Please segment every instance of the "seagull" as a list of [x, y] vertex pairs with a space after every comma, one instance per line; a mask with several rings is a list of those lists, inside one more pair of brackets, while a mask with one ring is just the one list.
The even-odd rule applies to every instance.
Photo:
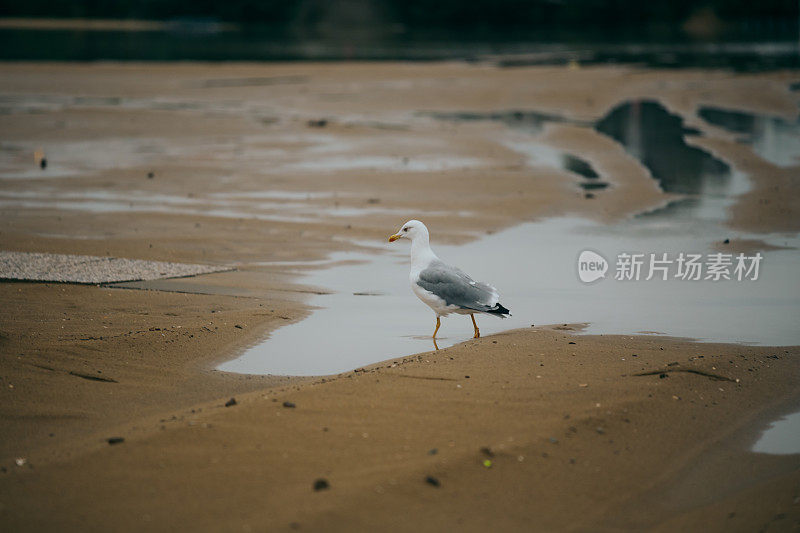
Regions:
[[440, 318], [451, 313], [467, 314], [471, 316], [474, 329], [474, 338], [480, 338], [480, 332], [474, 317], [474, 313], [484, 313], [505, 318], [510, 315], [509, 310], [499, 303], [499, 293], [495, 288], [485, 283], [475, 281], [460, 269], [442, 262], [431, 249], [429, 242], [429, 230], [420, 220], [410, 220], [404, 224], [397, 233], [389, 237], [389, 243], [404, 238], [411, 239], [411, 260], [410, 281], [412, 290], [419, 299], [430, 307], [436, 315], [436, 327], [433, 334], [434, 343], [441, 324]]

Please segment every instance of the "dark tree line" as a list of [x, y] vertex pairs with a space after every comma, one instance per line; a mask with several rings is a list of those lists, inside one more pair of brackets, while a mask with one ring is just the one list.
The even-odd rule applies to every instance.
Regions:
[[519, 27], [534, 28], [548, 27], [575, 28], [598, 26], [610, 29], [652, 24], [678, 25], [703, 8], [713, 13], [718, 20], [728, 23], [740, 23], [752, 20], [781, 20], [795, 22], [798, 16], [797, 0], [558, 0], [221, 0], [6, 0], [0, 4], [0, 16], [168, 19], [190, 17], [200, 17], [240, 23], [271, 24], [312, 24], [339, 12], [350, 13], [345, 19], [359, 21], [358, 13], [365, 10], [371, 13], [363, 22], [375, 22], [374, 13], [380, 13], [383, 22], [399, 24], [408, 29], [442, 28], [484, 28], [494, 30]]

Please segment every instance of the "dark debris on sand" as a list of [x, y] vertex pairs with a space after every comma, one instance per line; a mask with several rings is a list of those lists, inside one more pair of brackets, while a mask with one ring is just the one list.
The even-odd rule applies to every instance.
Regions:
[[441, 485], [438, 479], [432, 476], [426, 476], [425, 481], [428, 484], [434, 487], [440, 487]]

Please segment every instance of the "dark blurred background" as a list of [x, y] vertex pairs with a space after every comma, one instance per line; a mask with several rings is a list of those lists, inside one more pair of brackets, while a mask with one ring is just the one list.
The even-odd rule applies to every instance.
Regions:
[[[480, 59], [497, 54], [506, 62], [535, 63], [632, 61], [679, 66], [726, 64], [740, 69], [796, 65], [798, 44], [798, 0], [669, 0], [382, 0], [76, 0], [69, 2], [49, 0], [6, 1], [0, 7], [0, 17], [72, 19], [73, 26], [20, 25], [8, 20], [0, 28], [0, 59], [296, 60], [387, 59]], [[161, 20], [160, 25], [119, 28], [111, 26], [81, 27], [76, 19]]]

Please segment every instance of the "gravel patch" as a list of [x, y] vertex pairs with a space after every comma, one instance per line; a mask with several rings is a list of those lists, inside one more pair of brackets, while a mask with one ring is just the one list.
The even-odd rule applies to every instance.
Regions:
[[16, 280], [63, 282], [92, 284], [127, 281], [150, 280], [191, 276], [208, 273], [234, 270], [229, 266], [176, 263], [107, 257], [0, 251], [0, 279]]

